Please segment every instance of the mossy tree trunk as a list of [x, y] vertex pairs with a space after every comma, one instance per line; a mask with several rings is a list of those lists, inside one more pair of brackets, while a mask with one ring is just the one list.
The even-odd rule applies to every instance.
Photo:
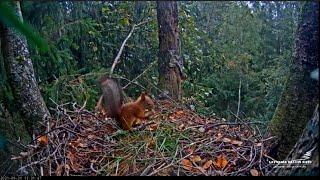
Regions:
[[[41, 129], [40, 122], [50, 116], [49, 112], [46, 106], [42, 97], [37, 83], [35, 78], [34, 71], [28, 48], [26, 39], [12, 27], [8, 27], [2, 24], [1, 27], [1, 45], [6, 73], [14, 98], [16, 104], [19, 109], [17, 109], [23, 117], [25, 125], [27, 130], [30, 135], [39, 133]], [[19, 0], [14, 2], [10, 3], [15, 11], [15, 13], [19, 20], [23, 21]]]
[[[310, 164], [297, 164], [293, 163], [288, 165], [291, 168], [274, 168], [272, 174], [272, 175], [289, 176], [315, 176], [319, 175], [319, 111], [318, 106], [315, 108], [313, 117], [309, 120], [299, 140], [294, 147], [286, 159], [287, 161], [297, 160], [310, 161]], [[306, 166], [303, 168], [298, 166]]]
[[164, 92], [168, 92], [168, 95], [172, 97], [173, 99], [180, 100], [182, 95], [182, 90], [181, 86], [182, 80], [181, 73], [183, 62], [182, 58], [180, 58], [180, 41], [179, 37], [178, 14], [178, 5], [176, 1], [157, 1], [157, 16], [159, 32], [158, 31], [159, 41], [158, 63], [159, 71], [159, 86]]
[[272, 151], [274, 156], [279, 159], [284, 159], [293, 147], [299, 138], [308, 121], [312, 117], [313, 111], [318, 101], [319, 94], [318, 82], [310, 78], [310, 72], [318, 67], [319, 53], [318, 45], [319, 41], [319, 22], [318, 18], [319, 14], [319, 3], [314, 1], [315, 2], [305, 2], [300, 16], [298, 28], [295, 40], [293, 59], [290, 69], [290, 73], [286, 83], [286, 85], [273, 117], [268, 127], [268, 132], [273, 136], [277, 136], [277, 141]]

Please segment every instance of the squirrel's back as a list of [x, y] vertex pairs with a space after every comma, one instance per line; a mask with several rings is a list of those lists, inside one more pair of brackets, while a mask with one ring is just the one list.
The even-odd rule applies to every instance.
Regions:
[[107, 112], [108, 116], [118, 118], [118, 116], [120, 112], [121, 106], [123, 102], [122, 91], [122, 89], [118, 82], [115, 80], [106, 76], [102, 76], [99, 80], [103, 94], [102, 104]]

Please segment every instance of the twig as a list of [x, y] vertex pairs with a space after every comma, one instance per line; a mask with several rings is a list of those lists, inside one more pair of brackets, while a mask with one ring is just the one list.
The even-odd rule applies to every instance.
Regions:
[[[216, 119], [212, 119], [213, 123], [207, 123], [211, 120], [205, 117], [197, 116], [194, 112], [166, 101], [164, 106], [155, 109], [159, 114], [159, 119], [155, 118], [133, 129], [142, 131], [128, 136], [128, 132], [121, 130], [113, 132], [119, 128], [111, 121], [105, 120], [100, 122], [94, 113], [74, 103], [69, 103], [61, 105], [56, 104], [57, 108], [53, 109], [59, 116], [49, 122], [54, 122], [54, 124], [47, 122], [48, 145], [38, 149], [27, 158], [19, 160], [25, 165], [21, 170], [30, 172], [35, 175], [42, 173], [39, 168], [43, 167], [43, 174], [59, 175], [90, 175], [98, 173], [104, 175], [144, 175], [148, 176], [166, 174], [170, 172], [180, 175], [248, 175], [251, 169], [257, 169], [261, 175], [266, 175], [271, 166], [267, 163], [270, 157], [263, 153], [265, 149], [269, 148], [264, 144], [275, 137], [259, 137], [259, 133], [255, 134], [248, 132], [249, 124], [258, 124], [264, 122], [220, 122]], [[195, 155], [200, 156], [203, 161], [217, 161], [216, 157], [223, 153], [227, 158], [228, 162], [227, 166], [222, 169], [217, 168], [202, 169], [203, 162], [195, 162], [188, 156]], [[173, 123], [169, 121], [162, 121], [161, 115], [164, 119], [170, 114], [181, 110], [182, 108], [184, 112], [176, 121], [179, 123]], [[227, 126], [215, 129], [218, 131], [212, 131], [200, 133], [186, 132], [189, 129], [203, 127], [206, 129], [214, 127], [218, 127], [225, 124]], [[185, 171], [181, 169], [186, 166], [180, 162], [184, 159], [187, 159], [193, 163], [193, 167], [195, 171]], [[161, 123], [162, 125], [158, 127], [156, 133], [142, 129], [153, 123]], [[180, 122], [189, 125], [181, 132], [175, 131]], [[237, 141], [241, 141], [242, 145], [222, 141], [224, 137]], [[172, 140], [175, 145], [174, 149], [170, 148]], [[65, 107], [67, 104], [71, 105], [71, 110]], [[191, 119], [201, 119], [198, 121], [188, 121]], [[74, 167], [82, 171], [75, 172]], [[149, 135], [152, 135], [152, 140], [149, 139]], [[72, 123], [77, 125], [75, 128]], [[162, 105], [161, 101], [157, 102]], [[262, 146], [256, 145], [261, 143]], [[30, 144], [26, 147], [31, 147]], [[57, 169], [65, 167], [60, 170]]]
[[145, 124], [143, 124], [140, 126], [133, 128], [135, 130], [139, 130], [143, 129], [148, 126], [152, 124], [155, 124], [155, 122], [149, 122]]
[[153, 163], [149, 165], [144, 169], [140, 175], [141, 176], [146, 176], [146, 175], [149, 171], [151, 167], [153, 167], [156, 163], [156, 161], [153, 162]]
[[33, 162], [24, 166], [20, 167], [17, 171], [18, 172], [27, 167], [32, 166], [36, 164], [38, 164], [44, 162], [46, 159], [46, 157], [38, 161]]
[[262, 174], [263, 175], [262, 167], [262, 163], [263, 151], [264, 146], [265, 145], [261, 144], [260, 154], [259, 161], [259, 165], [260, 171]]
[[92, 162], [90, 165], [91, 170], [92, 170], [96, 173], [98, 173], [98, 171], [94, 169], [93, 164]]
[[131, 83], [135, 81], [148, 71], [150, 68], [151, 70], [151, 66], [152, 68], [154, 64], [155, 65], [157, 61], [152, 61], [154, 62], [150, 63], [150, 65], [140, 74], [135, 78], [132, 80], [122, 88], [125, 89], [131, 84]]
[[238, 93], [238, 103], [236, 116], [239, 117], [240, 106], [241, 98], [241, 76], [240, 79]]
[[137, 27], [150, 21], [152, 20], [147, 20], [142, 22], [141, 22], [137, 24], [134, 24], [131, 30], [126, 38], [123, 42], [117, 55], [116, 58], [115, 58], [110, 71], [110, 75], [112, 75], [115, 67], [119, 62], [119, 60], [125, 45], [127, 41], [131, 36], [136, 27]]
[[79, 110], [80, 111], [82, 111], [85, 107], [87, 103], [87, 99], [86, 99], [83, 105]]
[[264, 124], [263, 122], [255, 121], [251, 122], [228, 122], [222, 123], [210, 124], [212, 125], [208, 124], [206, 128], [207, 129], [209, 129], [217, 126], [226, 125], [239, 125], [254, 124]]
[[[146, 176], [151, 176], [161, 171], [162, 170], [163, 170], [173, 165], [174, 164], [172, 161], [170, 164], [162, 168], [159, 168], [154, 171], [151, 173]], [[189, 154], [185, 156], [177, 161], [175, 163], [178, 163], [184, 159], [192, 155], [192, 153], [189, 153]]]
[[134, 82], [133, 81], [128, 79], [124, 77], [119, 76], [115, 78], [122, 79], [123, 79], [134, 84], [135, 84], [145, 90], [146, 90], [146, 88], [138, 83]]
[[264, 139], [259, 140], [262, 141], [262, 142], [270, 140], [276, 138], [276, 136], [271, 136], [271, 137]]

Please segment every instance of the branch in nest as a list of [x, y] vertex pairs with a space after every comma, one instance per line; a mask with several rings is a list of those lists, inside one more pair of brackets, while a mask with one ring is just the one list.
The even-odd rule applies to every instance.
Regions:
[[150, 125], [156, 123], [154, 122], [151, 122], [144, 124], [140, 126], [133, 128], [135, 130], [140, 130], [145, 128]]
[[209, 125], [205, 128], [208, 129], [218, 126], [225, 125], [240, 125], [255, 124], [264, 124], [266, 123], [255, 121], [257, 122], [228, 122], [222, 123], [208, 124]]

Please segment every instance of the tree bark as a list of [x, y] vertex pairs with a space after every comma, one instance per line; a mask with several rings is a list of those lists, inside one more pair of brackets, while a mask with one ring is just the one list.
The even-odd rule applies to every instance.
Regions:
[[[35, 134], [37, 135], [41, 129], [39, 122], [50, 116], [50, 114], [46, 106], [39, 90], [39, 88], [35, 78], [34, 71], [28, 48], [26, 39], [22, 35], [15, 31], [13, 27], [8, 27], [2, 23], [1, 34], [1, 44], [5, 67], [6, 72], [9, 82], [11, 88], [13, 93], [14, 98], [20, 113], [24, 119], [24, 122], [27, 130], [30, 135]], [[20, 21], [24, 21], [23, 20], [20, 7], [20, 1], [12, 2], [12, 5], [16, 15]]]
[[296, 163], [289, 164], [287, 168], [276, 168], [272, 169], [272, 175], [283, 176], [319, 176], [319, 117], [318, 104], [316, 108], [315, 108], [313, 117], [310, 119], [305, 128], [302, 135], [286, 159], [288, 161], [296, 160], [311, 161], [307, 163], [302, 163], [294, 164]]
[[295, 144], [299, 138], [309, 119], [312, 117], [313, 111], [318, 101], [319, 93], [318, 82], [310, 78], [310, 72], [318, 67], [318, 62], [319, 58], [318, 54], [319, 32], [318, 30], [319, 26], [319, 22], [318, 18], [319, 14], [319, 3], [314, 1], [315, 2], [305, 2], [301, 13], [296, 37], [293, 57], [293, 61], [290, 68], [290, 73], [284, 90], [273, 117], [268, 127], [268, 132], [273, 136], [277, 136], [277, 141], [272, 149], [273, 156], [280, 159], [284, 159]]
[[178, 6], [176, 1], [157, 1], [157, 16], [158, 24], [159, 32], [158, 30], [159, 42], [158, 62], [159, 72], [159, 86], [164, 92], [166, 91], [173, 99], [180, 100], [182, 95], [182, 90], [181, 85], [183, 77], [182, 76], [182, 71], [183, 61], [180, 55], [180, 41], [179, 37], [178, 14]]

